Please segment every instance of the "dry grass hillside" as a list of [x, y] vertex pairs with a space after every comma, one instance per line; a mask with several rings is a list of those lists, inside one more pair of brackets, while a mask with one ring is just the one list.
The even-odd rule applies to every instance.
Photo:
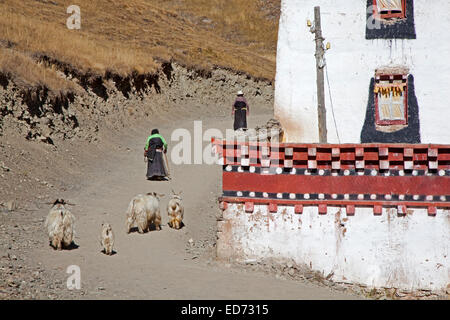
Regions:
[[[163, 61], [173, 61], [190, 68], [205, 70], [218, 66], [249, 74], [256, 78], [274, 79], [279, 4], [280, 0], [97, 0], [20, 0], [0, 0], [0, 74], [7, 75], [23, 86], [44, 86], [55, 92], [76, 91], [73, 83], [64, 79], [57, 70], [41, 62], [51, 60], [83, 73], [104, 76], [107, 72], [123, 76], [131, 74], [146, 74], [154, 72]], [[65, 24], [69, 15], [65, 10], [74, 3], [81, 8], [81, 30], [69, 30]]]

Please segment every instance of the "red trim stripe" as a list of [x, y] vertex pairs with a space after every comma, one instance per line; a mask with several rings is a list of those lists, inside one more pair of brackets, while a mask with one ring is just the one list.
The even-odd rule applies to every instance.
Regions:
[[266, 175], [247, 173], [228, 172], [223, 171], [223, 190], [236, 191], [248, 191], [274, 193], [292, 193], [301, 194], [312, 193], [335, 194], [398, 194], [421, 195], [441, 195], [449, 193], [450, 189], [450, 178], [437, 176], [406, 176], [402, 177], [396, 176], [326, 176]]

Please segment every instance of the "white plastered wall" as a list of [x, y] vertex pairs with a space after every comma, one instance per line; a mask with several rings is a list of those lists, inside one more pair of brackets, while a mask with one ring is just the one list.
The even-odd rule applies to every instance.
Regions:
[[331, 280], [339, 282], [356, 283], [379, 288], [387, 287], [413, 291], [421, 289], [439, 292], [445, 290], [450, 281], [450, 214], [448, 210], [438, 210], [437, 216], [428, 216], [427, 209], [417, 209], [404, 216], [398, 216], [396, 209], [385, 208], [380, 216], [374, 215], [372, 208], [356, 208], [355, 216], [347, 216], [345, 208], [329, 207], [326, 215], [319, 215], [317, 206], [305, 207], [303, 214], [295, 214], [293, 207], [279, 206], [277, 213], [269, 213], [267, 205], [255, 205], [254, 213], [245, 213], [242, 204], [230, 204], [223, 214], [223, 221], [219, 228], [218, 255], [219, 259], [260, 260], [270, 258], [281, 261], [292, 259], [298, 264], [310, 267], [326, 276], [332, 274]]
[[[450, 32], [450, 4], [448, 0], [414, 0], [415, 24], [417, 40], [365, 40], [366, 20], [366, 0], [282, 0], [282, 10], [279, 29], [275, 97], [275, 115], [281, 122], [285, 129], [287, 142], [318, 142], [315, 47], [314, 36], [306, 25], [307, 19], [314, 20], [314, 6], [321, 6], [323, 35], [331, 44], [331, 49], [326, 54], [327, 65], [338, 131], [342, 143], [359, 143], [367, 107], [370, 81], [377, 67], [389, 65], [407, 65], [415, 79], [415, 86], [419, 109], [422, 143], [437, 143], [448, 144], [450, 140], [450, 129], [448, 124], [450, 120]], [[325, 88], [327, 116], [328, 142], [333, 144], [338, 142], [332, 114], [327, 84]]]

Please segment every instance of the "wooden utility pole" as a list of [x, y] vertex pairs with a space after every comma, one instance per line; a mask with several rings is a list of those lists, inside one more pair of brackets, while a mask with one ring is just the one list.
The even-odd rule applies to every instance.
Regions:
[[317, 79], [317, 88], [318, 110], [319, 136], [320, 143], [327, 143], [327, 136], [326, 113], [325, 103], [324, 84], [324, 70], [325, 64], [324, 55], [325, 51], [323, 43], [324, 39], [322, 36], [321, 23], [320, 6], [315, 6], [314, 11], [315, 19], [313, 31], [315, 33], [316, 51], [315, 55], [316, 59]]

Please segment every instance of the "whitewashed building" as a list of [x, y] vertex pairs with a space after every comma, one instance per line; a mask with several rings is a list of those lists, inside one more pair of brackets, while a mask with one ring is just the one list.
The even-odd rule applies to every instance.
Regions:
[[[447, 31], [450, 27], [450, 2], [446, 0], [379, 0], [283, 0], [279, 30], [275, 100], [275, 115], [282, 123], [286, 131], [286, 142], [318, 142], [315, 48], [314, 37], [307, 26], [307, 20], [314, 20], [314, 7], [319, 5], [321, 9], [323, 37], [331, 44], [331, 49], [326, 54], [326, 62], [336, 123], [341, 143], [375, 142], [450, 143], [450, 131], [447, 124], [450, 118], [450, 109], [447, 104], [450, 99], [450, 35]], [[325, 85], [327, 117], [328, 142], [338, 143], [331, 105], [329, 87]], [[376, 91], [378, 87], [393, 86], [395, 91]], [[405, 88], [409, 91], [398, 91]]]
[[[278, 45], [275, 100], [275, 115], [282, 124], [285, 134], [283, 144], [228, 141], [214, 141], [223, 166], [223, 195], [220, 200], [223, 216], [218, 226], [218, 258], [226, 260], [255, 260], [274, 259], [282, 263], [289, 260], [317, 271], [332, 281], [354, 283], [377, 288], [395, 288], [414, 293], [424, 289], [444, 293], [450, 289], [450, 132], [447, 124], [450, 120], [450, 33], [450, 1], [444, 0], [282, 0]], [[325, 86], [328, 144], [319, 144], [316, 77], [315, 42], [306, 21], [314, 19], [314, 6], [320, 6], [323, 38], [332, 45], [325, 55]]]

